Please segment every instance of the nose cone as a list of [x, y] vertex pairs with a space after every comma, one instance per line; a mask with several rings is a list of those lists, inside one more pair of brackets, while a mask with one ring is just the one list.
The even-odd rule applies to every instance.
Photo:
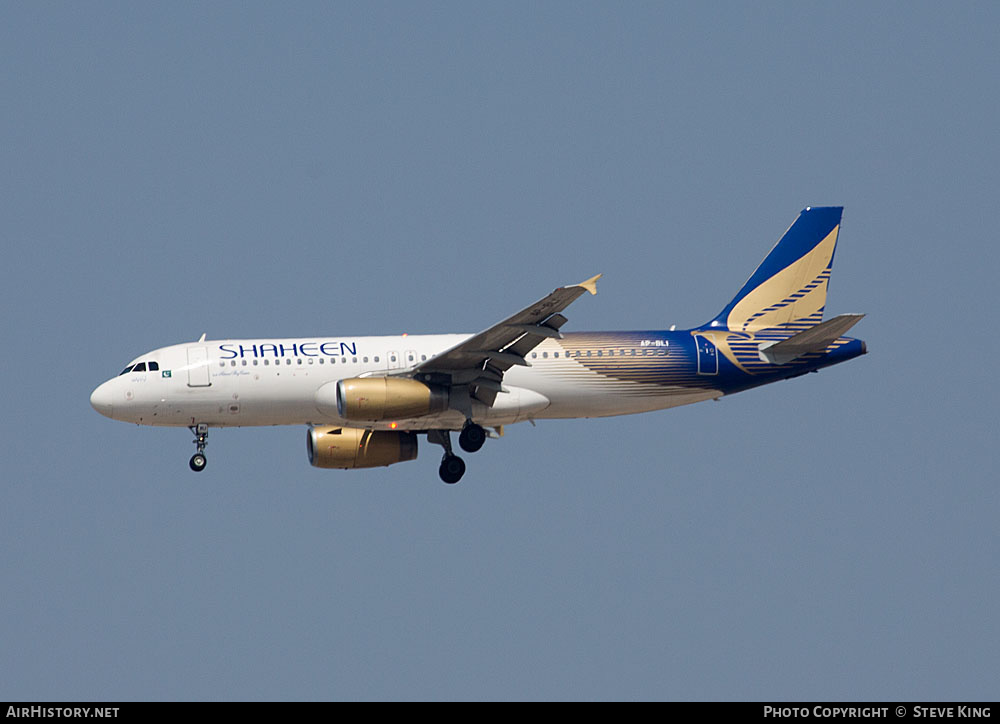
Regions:
[[91, 405], [96, 411], [105, 416], [111, 418], [112, 416], [112, 401], [113, 395], [110, 382], [105, 382], [94, 390], [90, 398]]

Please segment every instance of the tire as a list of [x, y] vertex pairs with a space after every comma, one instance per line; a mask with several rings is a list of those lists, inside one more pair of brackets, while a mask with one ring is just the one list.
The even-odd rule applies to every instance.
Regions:
[[460, 457], [453, 455], [449, 455], [444, 458], [439, 469], [439, 475], [445, 484], [455, 484], [461, 479], [465, 472], [466, 468], [464, 461]]
[[189, 460], [189, 466], [193, 472], [199, 472], [203, 470], [207, 463], [207, 458], [202, 453], [197, 453]]
[[467, 452], [472, 453], [476, 452], [482, 448], [487, 438], [486, 431], [478, 424], [473, 423], [466, 426], [459, 435], [459, 444], [462, 449]]

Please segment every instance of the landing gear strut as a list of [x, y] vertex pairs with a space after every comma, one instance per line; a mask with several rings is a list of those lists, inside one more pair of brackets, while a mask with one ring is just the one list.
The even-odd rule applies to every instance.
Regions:
[[465, 472], [466, 467], [464, 461], [458, 456], [453, 454], [449, 430], [432, 430], [427, 432], [429, 443], [442, 445], [445, 451], [439, 469], [439, 475], [444, 483], [455, 484], [461, 479]]
[[188, 427], [195, 436], [193, 443], [196, 445], [197, 452], [190, 458], [189, 465], [192, 471], [199, 472], [203, 470], [207, 463], [207, 459], [204, 453], [207, 443], [208, 424], [203, 423]]

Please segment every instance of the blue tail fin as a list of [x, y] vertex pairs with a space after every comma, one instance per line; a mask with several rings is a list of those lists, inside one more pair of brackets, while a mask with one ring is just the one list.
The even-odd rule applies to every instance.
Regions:
[[736, 296], [708, 326], [739, 332], [755, 332], [771, 330], [782, 335], [796, 333], [822, 322], [829, 279], [841, 221], [843, 207], [808, 207], [802, 211]]

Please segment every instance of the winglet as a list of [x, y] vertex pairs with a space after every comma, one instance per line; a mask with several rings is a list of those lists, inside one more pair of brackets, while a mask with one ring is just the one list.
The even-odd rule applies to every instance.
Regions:
[[602, 274], [599, 274], [587, 280], [576, 285], [575, 286], [581, 287], [593, 295], [596, 295], [597, 291], [596, 283], [598, 279], [602, 277]]

